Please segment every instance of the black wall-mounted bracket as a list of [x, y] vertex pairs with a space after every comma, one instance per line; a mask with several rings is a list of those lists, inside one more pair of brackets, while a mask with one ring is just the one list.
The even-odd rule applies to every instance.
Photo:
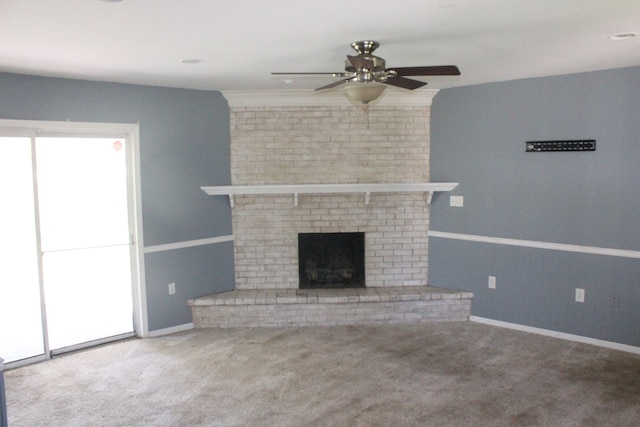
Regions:
[[526, 141], [526, 152], [538, 152], [561, 151], [596, 151], [596, 140], [568, 140], [546, 141]]

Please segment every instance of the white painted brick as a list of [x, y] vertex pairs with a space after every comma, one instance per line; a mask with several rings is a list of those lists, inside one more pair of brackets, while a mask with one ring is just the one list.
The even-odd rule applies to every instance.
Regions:
[[[332, 108], [324, 107], [291, 108], [287, 107], [233, 108], [231, 112], [231, 167], [232, 183], [236, 185], [252, 184], [387, 182], [420, 182], [429, 180], [429, 108], [399, 107], [370, 108], [369, 128], [362, 120], [362, 110], [349, 106]], [[242, 196], [236, 198], [236, 207], [233, 211], [233, 225], [235, 240], [236, 283], [238, 288], [272, 287], [276, 288], [297, 287], [297, 232], [337, 232], [362, 231], [366, 233], [367, 286], [392, 286], [398, 281], [419, 281], [424, 284], [427, 280], [428, 208], [423, 194], [371, 194], [369, 206], [365, 206], [363, 195], [300, 195], [298, 208], [294, 207], [292, 196]], [[385, 268], [391, 268], [397, 274], [384, 275]]]

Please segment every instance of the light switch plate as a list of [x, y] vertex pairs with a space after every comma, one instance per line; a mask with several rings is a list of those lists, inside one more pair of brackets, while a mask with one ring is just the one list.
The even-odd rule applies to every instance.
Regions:
[[464, 203], [464, 197], [462, 196], [452, 196], [454, 195], [450, 196], [450, 206], [455, 207], [463, 207]]
[[496, 289], [496, 277], [494, 276], [489, 276], [488, 279], [488, 288], [491, 289]]

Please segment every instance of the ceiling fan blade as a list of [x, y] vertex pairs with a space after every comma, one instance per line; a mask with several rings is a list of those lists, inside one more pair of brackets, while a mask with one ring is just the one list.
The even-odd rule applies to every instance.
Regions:
[[350, 63], [357, 69], [361, 69], [365, 68], [366, 69], [371, 70], [375, 67], [374, 62], [373, 60], [358, 56], [347, 55], [347, 57]]
[[427, 83], [420, 81], [406, 78], [402, 77], [389, 77], [383, 83], [399, 87], [406, 89], [413, 90], [421, 87], [427, 85]]
[[346, 79], [340, 80], [326, 85], [315, 89], [315, 91], [325, 90], [326, 89], [330, 89], [338, 86], [348, 82], [349, 81], [353, 80], [353, 78], [348, 78]]
[[460, 71], [457, 66], [453, 65], [444, 65], [442, 66], [430, 66], [408, 67], [400, 67], [388, 68], [387, 71], [395, 71], [397, 75], [401, 77], [406, 76], [428, 76], [461, 75]]

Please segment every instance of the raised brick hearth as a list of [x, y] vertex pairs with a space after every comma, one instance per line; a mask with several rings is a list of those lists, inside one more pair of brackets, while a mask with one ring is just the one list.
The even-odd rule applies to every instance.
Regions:
[[472, 294], [468, 292], [459, 292], [429, 287], [390, 287], [386, 288], [359, 288], [345, 289], [285, 290], [238, 290], [189, 300], [193, 314], [193, 321], [196, 327], [249, 327], [272, 326], [323, 326], [355, 324], [400, 323], [414, 323], [440, 321], [463, 321], [469, 318]]

